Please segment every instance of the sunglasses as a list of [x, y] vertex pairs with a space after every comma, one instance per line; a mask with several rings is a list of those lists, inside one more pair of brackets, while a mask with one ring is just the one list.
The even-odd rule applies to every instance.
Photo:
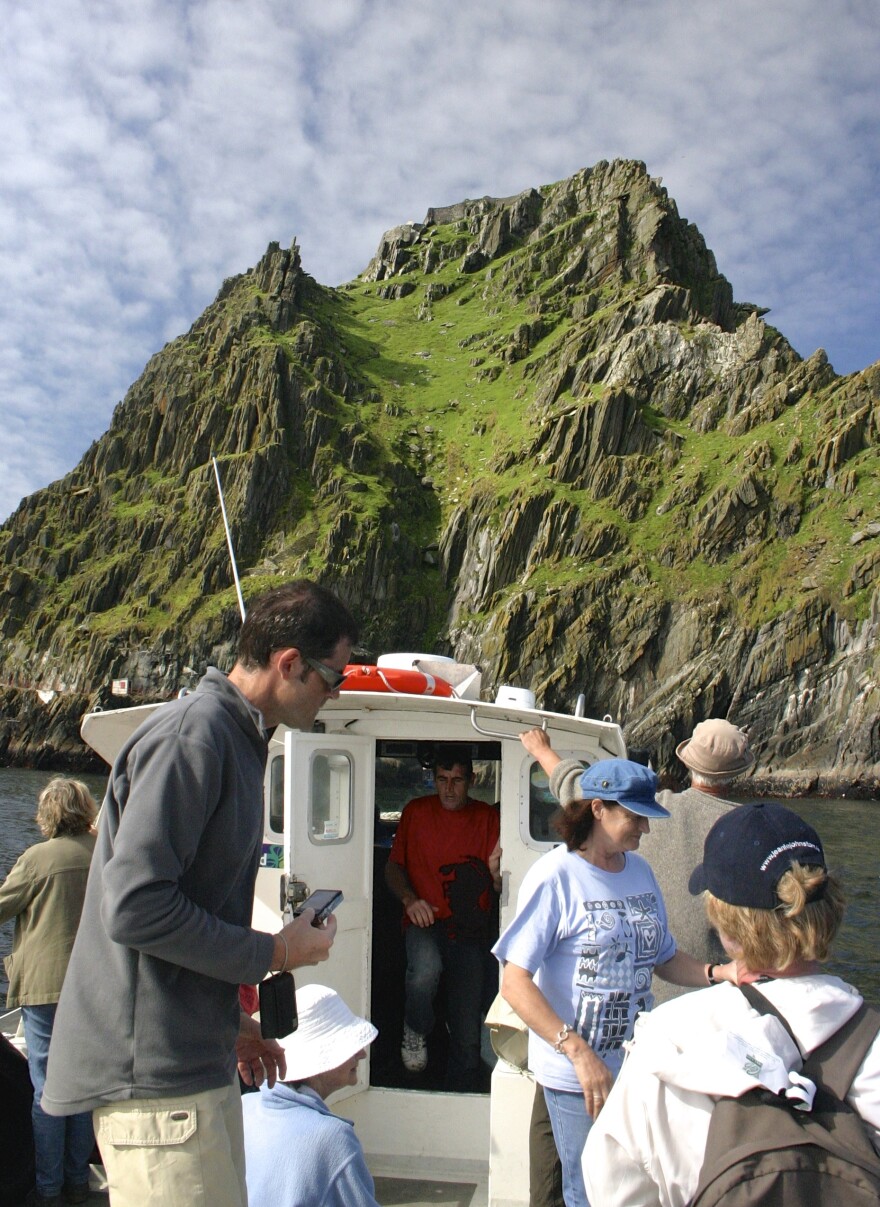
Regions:
[[347, 677], [345, 673], [337, 671], [321, 662], [308, 656], [303, 655], [303, 661], [320, 676], [330, 691], [333, 692], [339, 690]]

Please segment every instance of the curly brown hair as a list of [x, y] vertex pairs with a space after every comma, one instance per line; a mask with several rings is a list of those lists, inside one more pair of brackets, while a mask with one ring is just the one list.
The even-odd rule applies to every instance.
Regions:
[[54, 777], [39, 795], [35, 820], [42, 834], [47, 838], [84, 833], [93, 827], [98, 811], [98, 806], [87, 786], [81, 781], [64, 777]]

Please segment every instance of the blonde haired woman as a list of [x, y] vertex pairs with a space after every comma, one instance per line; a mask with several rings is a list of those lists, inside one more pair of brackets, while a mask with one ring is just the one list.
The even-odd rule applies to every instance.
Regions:
[[[717, 985], [665, 1004], [637, 1022], [632, 1049], [587, 1142], [582, 1163], [588, 1189], [595, 1202], [612, 1207], [681, 1207], [691, 1201], [699, 1182], [713, 1107], [720, 1097], [737, 1097], [761, 1085], [775, 1093], [791, 1091], [790, 1073], [798, 1074], [802, 1061], [851, 1021], [863, 1002], [858, 990], [820, 969], [843, 920], [844, 902], [839, 883], [828, 871], [819, 835], [801, 817], [779, 804], [741, 805], [714, 824], [706, 839], [703, 862], [689, 879], [692, 894], [704, 893], [708, 917], [741, 973], [787, 1021], [798, 1047], [775, 1017], [757, 1012], [735, 985]], [[846, 1096], [876, 1148], [880, 1148], [880, 1039], [874, 1038]]]
[[50, 781], [39, 796], [35, 820], [46, 840], [27, 849], [17, 861], [0, 889], [0, 923], [15, 918], [12, 952], [4, 961], [9, 983], [7, 1008], [20, 1007], [28, 1052], [28, 1064], [34, 1091], [32, 1115], [36, 1162], [36, 1204], [60, 1204], [63, 1187], [68, 1203], [84, 1203], [88, 1195], [89, 1162], [95, 1142], [90, 1113], [54, 1118], [43, 1113], [41, 1100], [55, 1013], [80, 917], [95, 839], [94, 824], [98, 808], [85, 783], [59, 776]]

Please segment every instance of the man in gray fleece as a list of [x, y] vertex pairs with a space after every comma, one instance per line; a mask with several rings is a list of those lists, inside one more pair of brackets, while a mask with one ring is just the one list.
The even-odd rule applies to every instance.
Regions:
[[263, 831], [263, 781], [270, 730], [279, 724], [310, 731], [319, 708], [338, 691], [358, 630], [347, 608], [329, 590], [299, 579], [253, 600], [240, 634], [237, 661], [228, 676], [211, 667], [194, 693], [157, 709], [121, 749], [110, 776], [80, 924], [58, 1008], [42, 1105], [49, 1114], [63, 1115], [91, 1109], [114, 1206], [243, 1207], [247, 1203], [240, 1096], [235, 1071], [252, 1084], [285, 1076], [281, 1046], [261, 1038], [258, 1025], [239, 1011], [238, 985], [258, 982], [269, 972], [326, 960], [337, 927], [334, 918], [314, 929], [310, 910], [272, 935], [252, 930], [250, 923]]
[[[679, 793], [664, 791], [658, 794], [657, 800], [671, 813], [669, 819], [653, 828], [641, 841], [639, 851], [649, 863], [660, 885], [667, 910], [669, 925], [679, 947], [708, 963], [725, 962], [727, 957], [714, 930], [708, 924], [702, 900], [689, 894], [688, 885], [689, 870], [702, 862], [704, 840], [714, 823], [738, 804], [725, 798], [733, 782], [756, 762], [746, 734], [726, 719], [705, 720], [695, 726], [691, 737], [678, 745], [675, 753], [690, 771], [690, 787]], [[652, 985], [656, 1006], [686, 991], [655, 976]]]

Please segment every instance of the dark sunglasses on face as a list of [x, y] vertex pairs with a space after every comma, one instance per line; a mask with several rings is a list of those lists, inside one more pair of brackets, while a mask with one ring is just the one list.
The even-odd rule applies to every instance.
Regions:
[[303, 661], [320, 676], [331, 692], [339, 690], [347, 677], [345, 673], [340, 672], [313, 658], [303, 655]]

